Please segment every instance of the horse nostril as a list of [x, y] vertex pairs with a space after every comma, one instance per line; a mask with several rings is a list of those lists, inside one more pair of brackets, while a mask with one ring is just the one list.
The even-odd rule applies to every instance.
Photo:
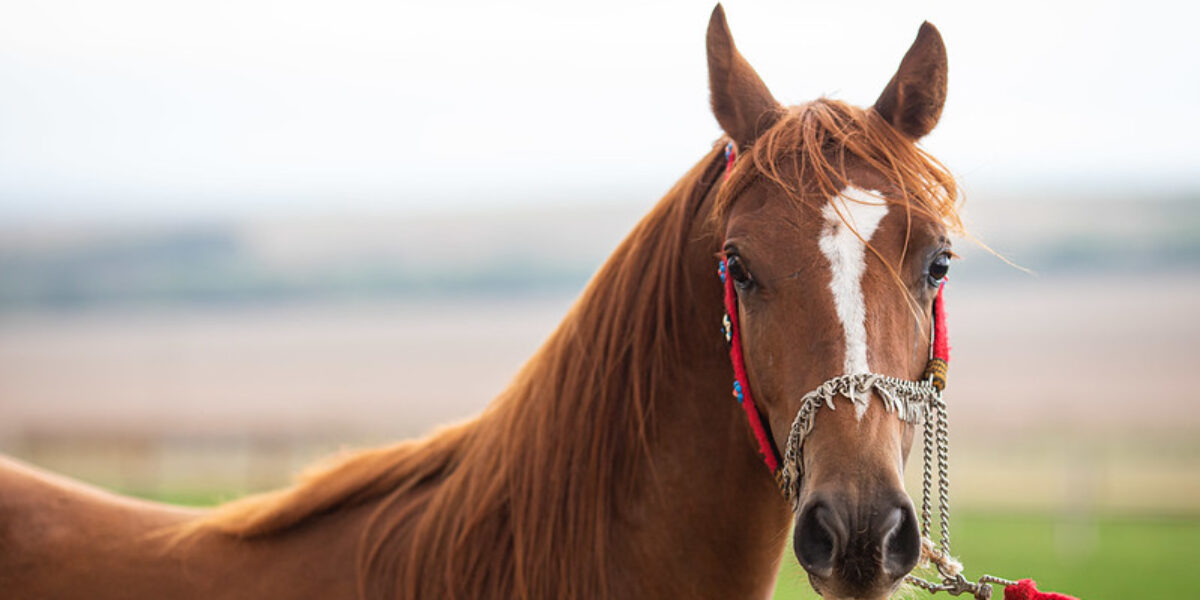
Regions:
[[832, 574], [835, 554], [839, 544], [841, 527], [836, 513], [822, 502], [814, 502], [804, 509], [797, 521], [797, 526], [794, 537], [794, 550], [801, 565], [808, 572], [820, 577], [827, 577]]
[[909, 573], [916, 565], [920, 556], [921, 542], [915, 513], [910, 503], [906, 502], [904, 506], [893, 509], [887, 516], [882, 524], [883, 537], [882, 542], [884, 560], [883, 565], [885, 573], [893, 577], [900, 577]]

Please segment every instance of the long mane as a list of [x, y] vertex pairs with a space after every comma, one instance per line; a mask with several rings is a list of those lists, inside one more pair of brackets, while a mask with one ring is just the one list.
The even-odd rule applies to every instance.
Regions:
[[654, 429], [653, 392], [677, 363], [681, 258], [704, 196], [722, 167], [719, 144], [668, 192], [603, 265], [558, 328], [481, 416], [418, 440], [350, 454], [303, 474], [293, 487], [228, 503], [184, 527], [180, 538], [213, 531], [240, 538], [260, 538], [296, 528], [327, 513], [373, 502], [377, 504], [363, 534], [359, 560], [359, 590], [364, 597], [436, 598], [607, 597], [605, 571], [612, 522], [620, 500], [628, 495]]
[[888, 126], [876, 113], [823, 98], [788, 110], [745, 154], [720, 189], [709, 213], [701, 213], [706, 193], [721, 174], [723, 139], [685, 175], [632, 231], [594, 277], [562, 323], [504, 391], [479, 417], [418, 440], [350, 454], [304, 474], [292, 488], [246, 498], [220, 507], [183, 527], [181, 538], [211, 531], [239, 538], [262, 538], [298, 528], [333, 511], [374, 504], [359, 547], [359, 591], [363, 597], [438, 598], [609, 597], [604, 576], [610, 560], [610, 534], [622, 500], [629, 496], [655, 430], [654, 391], [679, 365], [683, 255], [697, 220], [718, 224], [738, 193], [754, 177], [765, 177], [801, 197], [802, 189], [781, 174], [789, 164], [810, 181], [836, 192], [839, 157], [852, 152], [889, 177], [905, 192], [906, 205], [960, 230], [954, 182], [943, 166]]

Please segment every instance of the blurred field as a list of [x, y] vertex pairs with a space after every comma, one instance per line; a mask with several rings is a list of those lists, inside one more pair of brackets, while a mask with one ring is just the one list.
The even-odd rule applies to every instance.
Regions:
[[[476, 413], [497, 393], [558, 322], [574, 298], [571, 289], [534, 290], [519, 293], [324, 301], [224, 303], [0, 311], [0, 451], [126, 493], [188, 504], [207, 505], [286, 483], [290, 473], [340, 446], [372, 444], [412, 436]], [[1189, 563], [1200, 554], [1200, 406], [1193, 375], [1200, 360], [1200, 274], [1186, 269], [1041, 276], [957, 277], [948, 293], [953, 358], [950, 391], [956, 549], [972, 572], [1035, 578], [1044, 586], [1088, 598], [1197, 597]], [[790, 557], [782, 571], [777, 598], [813, 597]], [[910, 490], [920, 469], [915, 457], [909, 464]]]
[[[504, 385], [564, 314], [572, 298], [560, 293], [546, 298], [421, 301], [23, 313], [0, 314], [0, 449], [54, 469], [143, 493], [191, 489], [251, 490], [283, 484], [289, 472], [338, 445], [372, 443], [418, 435], [442, 423], [475, 415]], [[948, 298], [954, 354], [950, 393], [957, 498], [974, 507], [1032, 510], [1073, 506], [1102, 511], [1200, 513], [1200, 416], [1192, 373], [1200, 361], [1200, 320], [1191, 315], [1200, 302], [1200, 280], [1190, 275], [1165, 275], [1118, 278], [1029, 278], [998, 282], [955, 282]], [[1020, 491], [1005, 483], [1018, 477], [1030, 484]]]

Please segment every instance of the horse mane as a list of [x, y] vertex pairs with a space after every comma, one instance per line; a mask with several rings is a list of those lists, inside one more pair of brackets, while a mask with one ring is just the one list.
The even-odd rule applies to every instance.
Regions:
[[[889, 176], [903, 192], [905, 205], [961, 231], [954, 180], [941, 164], [903, 137], [874, 112], [824, 98], [787, 110], [743, 155], [717, 193], [709, 214], [700, 214], [706, 195], [723, 170], [723, 139], [667, 193], [602, 266], [558, 328], [489, 407], [478, 418], [435, 432], [427, 438], [348, 454], [302, 475], [292, 487], [231, 502], [181, 527], [177, 540], [209, 531], [238, 538], [262, 538], [292, 530], [331, 512], [374, 504], [361, 537], [358, 572], [360, 595], [367, 598], [572, 598], [609, 596], [605, 575], [610, 556], [612, 526], [646, 459], [654, 429], [655, 390], [679, 365], [683, 255], [698, 220], [719, 224], [739, 191], [760, 175], [802, 199], [800, 182], [813, 183], [830, 195], [837, 194], [847, 152]], [[784, 174], [789, 163], [801, 179], [789, 181]]]
[[645, 458], [653, 428], [654, 392], [678, 364], [682, 261], [701, 204], [722, 166], [719, 143], [644, 217], [593, 278], [561, 324], [492, 404], [477, 418], [433, 433], [427, 438], [349, 454], [303, 474], [292, 487], [230, 502], [183, 526], [175, 535], [178, 541], [209, 531], [239, 538], [262, 538], [297, 528], [330, 512], [376, 502], [359, 546], [359, 588], [361, 597], [440, 598], [572, 598], [609, 596], [605, 576], [612, 523]]

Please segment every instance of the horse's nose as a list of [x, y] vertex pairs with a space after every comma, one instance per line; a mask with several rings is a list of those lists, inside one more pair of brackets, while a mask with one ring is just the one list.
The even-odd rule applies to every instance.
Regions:
[[845, 522], [834, 508], [822, 498], [817, 497], [810, 500], [799, 514], [793, 541], [795, 553], [802, 567], [807, 571], [819, 577], [829, 577], [832, 573], [836, 556], [845, 545], [846, 531]]
[[921, 542], [916, 515], [910, 500], [905, 496], [896, 507], [885, 513], [879, 529], [882, 533], [881, 542], [884, 572], [894, 578], [899, 578], [909, 573], [916, 565], [920, 558]]
[[866, 589], [892, 582], [910, 572], [916, 565], [920, 552], [920, 537], [916, 515], [911, 502], [904, 493], [885, 493], [861, 506], [853, 506], [846, 502], [834, 502], [831, 496], [814, 494], [800, 511], [794, 536], [794, 550], [802, 567], [817, 578], [837, 580], [841, 587]]

